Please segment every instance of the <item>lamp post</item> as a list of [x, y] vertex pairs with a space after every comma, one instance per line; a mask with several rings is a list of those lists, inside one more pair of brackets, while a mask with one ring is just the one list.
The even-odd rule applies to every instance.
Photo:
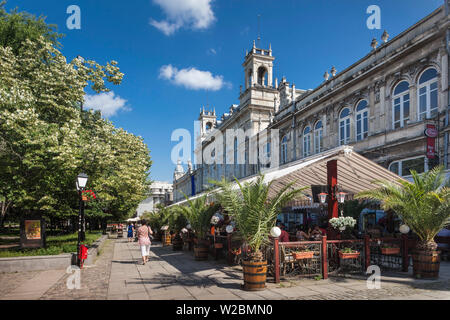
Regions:
[[280, 228], [275, 226], [270, 231], [270, 235], [272, 236], [273, 240], [274, 255], [275, 273], [275, 283], [280, 283], [280, 267], [279, 246], [279, 238], [281, 234], [281, 230]]
[[82, 193], [87, 185], [88, 177], [85, 173], [82, 173], [77, 176], [76, 184], [77, 190], [79, 194], [79, 215], [78, 232], [77, 253], [77, 263], [79, 267], [80, 265], [80, 260], [79, 258], [81, 241], [84, 241], [84, 203], [82, 199]]
[[[337, 200], [338, 198], [338, 203], [340, 204], [344, 204], [345, 200], [345, 198], [347, 195], [348, 194], [344, 192], [340, 192], [336, 194]], [[341, 206], [341, 216], [343, 216], [343, 206]]]

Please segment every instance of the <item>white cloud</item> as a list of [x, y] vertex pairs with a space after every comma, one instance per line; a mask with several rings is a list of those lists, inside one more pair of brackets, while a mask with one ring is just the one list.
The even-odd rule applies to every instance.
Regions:
[[217, 53], [217, 52], [214, 48], [210, 48], [207, 52], [207, 54], [212, 55], [216, 55]]
[[197, 90], [202, 90], [200, 89], [215, 91], [219, 90], [225, 86], [230, 87], [231, 85], [223, 80], [223, 76], [218, 75], [214, 77], [211, 72], [207, 71], [203, 71], [192, 68], [183, 69], [179, 70], [171, 65], [166, 65], [161, 67], [159, 77], [161, 79], [169, 80], [177, 85], [182, 86], [188, 89]]
[[116, 115], [119, 110], [123, 110], [125, 111], [129, 110], [126, 105], [127, 101], [117, 96], [112, 92], [101, 93], [96, 95], [85, 95], [85, 106], [89, 109], [100, 110], [103, 116], [107, 117]]
[[152, 0], [157, 5], [159, 5], [166, 16], [166, 20], [158, 21], [150, 18], [150, 24], [168, 36], [174, 34], [179, 28], [186, 27], [196, 30], [200, 30], [208, 28], [214, 21], [215, 17], [211, 7], [211, 2], [214, 0]]

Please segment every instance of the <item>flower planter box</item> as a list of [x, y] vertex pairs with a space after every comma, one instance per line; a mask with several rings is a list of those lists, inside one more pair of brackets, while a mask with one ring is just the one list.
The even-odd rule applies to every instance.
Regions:
[[296, 252], [292, 253], [294, 259], [299, 260], [308, 259], [312, 259], [314, 255], [314, 252], [312, 251], [307, 251], [303, 252]]
[[359, 258], [360, 254], [360, 252], [346, 253], [342, 253], [344, 252], [339, 251], [339, 255], [340, 259], [355, 259]]
[[395, 255], [400, 254], [400, 248], [381, 248], [381, 253], [384, 255]]

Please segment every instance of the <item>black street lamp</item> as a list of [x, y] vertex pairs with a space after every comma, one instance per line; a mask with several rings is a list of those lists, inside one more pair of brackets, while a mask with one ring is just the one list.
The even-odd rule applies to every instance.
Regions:
[[82, 199], [82, 193], [87, 185], [88, 177], [85, 173], [82, 173], [77, 176], [76, 185], [79, 195], [79, 215], [78, 232], [77, 253], [77, 265], [80, 266], [80, 260], [79, 258], [81, 242], [85, 240], [84, 229], [84, 203]]

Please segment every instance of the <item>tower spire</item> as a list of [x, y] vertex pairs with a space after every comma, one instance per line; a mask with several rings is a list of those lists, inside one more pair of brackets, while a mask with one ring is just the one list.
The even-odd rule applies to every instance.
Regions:
[[261, 42], [260, 44], [261, 40], [261, 16], [262, 15], [258, 14], [258, 35], [257, 40], [258, 48], [261, 48]]

